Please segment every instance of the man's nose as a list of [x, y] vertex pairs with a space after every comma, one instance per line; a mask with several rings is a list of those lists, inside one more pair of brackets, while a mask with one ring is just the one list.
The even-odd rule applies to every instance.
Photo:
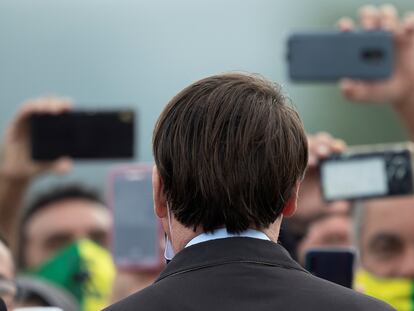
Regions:
[[406, 249], [402, 258], [399, 270], [399, 277], [409, 278], [414, 279], [414, 244]]

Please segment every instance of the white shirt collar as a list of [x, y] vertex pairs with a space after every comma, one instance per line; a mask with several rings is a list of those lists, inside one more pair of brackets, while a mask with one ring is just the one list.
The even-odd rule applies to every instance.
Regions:
[[236, 234], [230, 233], [224, 228], [220, 229], [218, 229], [210, 233], [203, 233], [195, 237], [187, 243], [186, 247], [187, 247], [204, 242], [217, 239], [220, 239], [236, 237], [244, 237], [253, 238], [270, 241], [270, 239], [267, 235], [260, 231], [252, 229], [249, 229], [245, 231]]

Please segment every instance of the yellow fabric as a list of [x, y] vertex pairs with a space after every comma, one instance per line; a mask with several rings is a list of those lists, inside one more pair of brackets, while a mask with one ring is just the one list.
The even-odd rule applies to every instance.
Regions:
[[356, 273], [354, 281], [354, 288], [368, 295], [388, 303], [399, 311], [410, 311], [414, 310], [413, 305], [413, 280], [409, 279], [402, 279], [380, 278], [373, 275], [366, 271], [361, 270]]
[[112, 290], [112, 286], [115, 278], [115, 268], [110, 253], [92, 242], [87, 240], [83, 240], [78, 244], [81, 258], [83, 258], [86, 265], [91, 276], [86, 285], [86, 292], [82, 300], [82, 311], [97, 311], [101, 310], [109, 305]]

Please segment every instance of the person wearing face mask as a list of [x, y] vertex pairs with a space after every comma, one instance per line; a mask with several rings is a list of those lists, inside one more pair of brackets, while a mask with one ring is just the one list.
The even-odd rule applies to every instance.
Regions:
[[[414, 310], [414, 230], [413, 214], [414, 196], [382, 199], [377, 199], [357, 203], [354, 209], [355, 213], [356, 231], [355, 242], [360, 252], [360, 265], [355, 278], [355, 288], [367, 294], [387, 302], [400, 311]], [[365, 30], [383, 30], [391, 32], [394, 37], [395, 58], [394, 73], [388, 80], [378, 81], [355, 81], [347, 79], [340, 82], [340, 87], [344, 97], [353, 102], [378, 104], [387, 103], [395, 113], [405, 128], [410, 139], [414, 140], [414, 12], [406, 12], [403, 17], [399, 17], [399, 12], [394, 6], [388, 5], [377, 6], [367, 5], [359, 9], [359, 26]], [[353, 31], [356, 27], [351, 18], [345, 17], [338, 21], [339, 28], [343, 31]]]
[[30, 185], [38, 176], [48, 173], [63, 174], [68, 172], [72, 165], [72, 159], [62, 158], [54, 161], [38, 162], [31, 159], [29, 124], [30, 116], [36, 113], [62, 114], [71, 110], [72, 104], [69, 99], [52, 97], [30, 100], [25, 103], [7, 128], [1, 151], [0, 164], [0, 216], [0, 231], [10, 243], [11, 248], [17, 256], [21, 272], [46, 281], [64, 290], [73, 295], [82, 311], [97, 311], [108, 305], [110, 300], [115, 270], [109, 250], [109, 238], [112, 227], [112, 218], [110, 212], [96, 193], [78, 184], [65, 185], [53, 187], [46, 193], [41, 194], [28, 206], [24, 206], [23, 201]]
[[155, 126], [153, 138], [153, 151], [156, 164], [153, 173], [154, 208], [168, 237], [171, 253], [166, 252], [166, 257], [171, 260], [154, 284], [106, 309], [107, 311], [152, 310], [257, 310], [365, 310], [385, 311], [393, 309], [377, 300], [315, 277], [307, 272], [289, 256], [286, 250], [277, 243], [282, 219], [295, 213], [299, 188], [308, 160], [307, 138], [300, 118], [276, 85], [256, 75], [229, 73], [205, 78], [190, 85], [173, 98], [162, 112]]
[[108, 211], [106, 207], [94, 191], [75, 185], [65, 185], [57, 188], [53, 188], [47, 192], [38, 196], [27, 208], [21, 222], [19, 261], [20, 269], [27, 274], [43, 279], [67, 290], [75, 297], [79, 304], [81, 310], [90, 311], [99, 310], [109, 303], [115, 272], [111, 256], [108, 250], [109, 246], [109, 237], [112, 221]]
[[376, 199], [357, 203], [354, 209], [355, 238], [360, 254], [360, 264], [355, 276], [354, 286], [357, 290], [387, 302], [393, 306], [399, 311], [408, 311], [414, 309], [414, 225], [413, 216], [414, 196]]

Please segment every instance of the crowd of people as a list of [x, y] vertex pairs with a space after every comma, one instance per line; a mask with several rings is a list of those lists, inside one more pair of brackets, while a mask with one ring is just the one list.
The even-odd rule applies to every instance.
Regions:
[[[155, 167], [153, 175], [154, 209], [166, 234], [166, 240], [160, 242], [176, 254], [163, 270], [131, 270], [117, 268], [113, 262], [110, 249], [113, 219], [103, 196], [91, 186], [78, 183], [52, 187], [29, 202], [24, 201], [29, 188], [39, 175], [68, 173], [74, 164], [71, 158], [62, 158], [48, 162], [37, 162], [31, 159], [30, 148], [29, 118], [35, 113], [60, 114], [73, 110], [71, 99], [54, 97], [40, 98], [27, 101], [9, 124], [3, 141], [0, 162], [0, 295], [10, 309], [31, 306], [55, 306], [63, 310], [96, 311], [115, 303], [109, 310], [206, 310], [210, 309], [265, 310], [298, 310], [302, 308], [315, 310], [393, 310], [386, 305], [358, 293], [362, 293], [380, 299], [400, 311], [414, 309], [414, 220], [413, 216], [414, 196], [388, 197], [355, 202], [343, 201], [325, 202], [322, 197], [318, 167], [321, 160], [333, 154], [346, 151], [347, 143], [326, 133], [305, 134], [299, 116], [287, 102], [280, 88], [259, 76], [231, 73], [206, 78], [190, 85], [172, 99], [161, 114], [154, 131], [153, 148]], [[395, 67], [392, 77], [385, 81], [358, 81], [346, 79], [338, 83], [342, 93], [349, 101], [390, 105], [407, 131], [409, 137], [414, 140], [414, 13], [400, 18], [395, 7], [387, 5], [381, 7], [367, 6], [360, 8], [358, 26], [349, 18], [341, 18], [337, 24], [342, 31], [383, 29], [393, 33], [395, 45]], [[354, 281], [354, 290], [348, 290], [310, 276], [302, 269], [306, 252], [314, 247], [356, 247], [359, 255]]]

